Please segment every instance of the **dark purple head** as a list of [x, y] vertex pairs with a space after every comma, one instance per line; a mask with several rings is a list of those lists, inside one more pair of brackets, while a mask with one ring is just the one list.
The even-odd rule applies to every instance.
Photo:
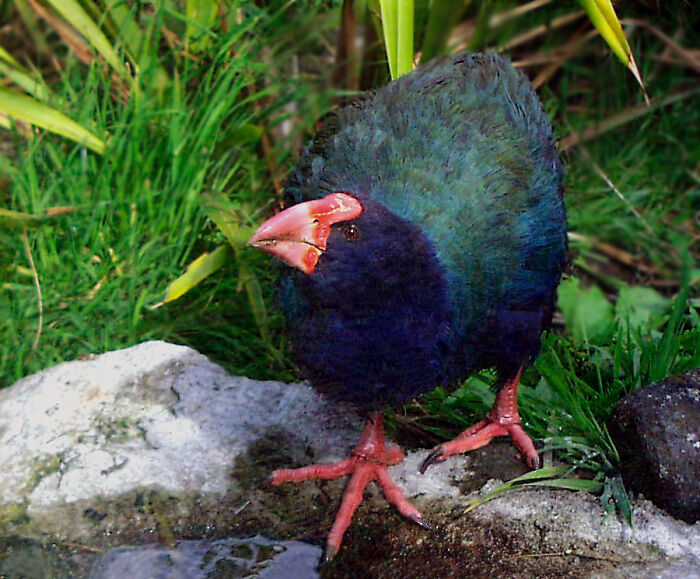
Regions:
[[324, 391], [343, 399], [369, 407], [405, 400], [429, 389], [441, 381], [444, 364], [449, 349], [447, 343], [451, 316], [446, 282], [432, 245], [418, 227], [399, 217], [375, 200], [361, 200], [344, 193], [335, 193], [318, 200], [303, 202], [286, 209], [261, 226], [251, 240], [253, 245], [278, 257], [294, 268], [285, 268], [282, 281], [282, 301], [288, 320], [289, 331], [296, 356], [314, 384]]

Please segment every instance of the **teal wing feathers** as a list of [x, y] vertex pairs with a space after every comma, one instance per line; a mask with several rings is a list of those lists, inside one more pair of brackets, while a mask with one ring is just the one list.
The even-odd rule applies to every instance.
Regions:
[[331, 114], [316, 139], [310, 145], [286, 184], [287, 193], [301, 200], [319, 197], [334, 191], [346, 191], [362, 198], [377, 199], [397, 215], [418, 225], [434, 245], [447, 279], [453, 310], [453, 338], [458, 340], [503, 304], [504, 299], [521, 300], [524, 307], [543, 292], [555, 291], [563, 264], [566, 241], [564, 212], [561, 196], [563, 170], [556, 153], [550, 124], [529, 81], [503, 58], [494, 54], [480, 55], [462, 54], [436, 61], [421, 68], [419, 74], [409, 74], [356, 104]]

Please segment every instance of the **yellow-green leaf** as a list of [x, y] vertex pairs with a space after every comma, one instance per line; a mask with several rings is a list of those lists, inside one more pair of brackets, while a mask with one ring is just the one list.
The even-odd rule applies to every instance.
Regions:
[[648, 103], [648, 97], [631, 49], [618, 18], [614, 10], [611, 0], [578, 0], [588, 15], [591, 21], [612, 50], [625, 66], [627, 66], [632, 73], [642, 89]]
[[68, 206], [63, 207], [55, 207], [49, 208], [41, 215], [26, 213], [0, 208], [0, 227], [17, 228], [30, 228], [38, 226], [47, 220], [56, 217], [69, 214], [73, 212], [75, 208]]
[[562, 466], [548, 467], [529, 472], [504, 483], [483, 496], [467, 501], [467, 506], [465, 513], [470, 511], [483, 504], [499, 496], [522, 487], [527, 484], [532, 484], [536, 481], [558, 477], [566, 473], [568, 467]]
[[[12, 118], [29, 123], [82, 144], [99, 154], [103, 154], [106, 149], [106, 143], [84, 127], [57, 110], [31, 97], [12, 90], [0, 87], [0, 112]], [[8, 123], [0, 123], [7, 128]]]
[[154, 308], [166, 303], [173, 301], [179, 298], [220, 268], [230, 259], [231, 249], [228, 245], [222, 245], [210, 253], [205, 253], [188, 265], [185, 273], [174, 280], [168, 285], [163, 301], [155, 306]]

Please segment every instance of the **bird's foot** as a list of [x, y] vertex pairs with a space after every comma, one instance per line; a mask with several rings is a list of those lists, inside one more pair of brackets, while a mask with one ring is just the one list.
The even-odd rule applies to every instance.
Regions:
[[531, 439], [525, 432], [519, 423], [507, 424], [498, 424], [485, 419], [464, 431], [453, 440], [436, 446], [421, 465], [420, 472], [424, 473], [431, 464], [442, 462], [451, 456], [480, 448], [488, 444], [494, 437], [503, 436], [510, 436], [514, 445], [525, 459], [530, 468], [535, 469], [540, 468], [540, 457]]
[[283, 469], [274, 471], [270, 476], [270, 481], [274, 486], [286, 482], [298, 482], [311, 479], [334, 479], [345, 475], [352, 474], [327, 540], [326, 560], [331, 560], [339, 550], [343, 536], [356, 510], [362, 502], [364, 490], [369, 482], [376, 480], [381, 487], [387, 500], [393, 504], [403, 516], [424, 527], [430, 527], [419, 512], [405, 497], [397, 485], [390, 478], [386, 468], [400, 463], [404, 457], [402, 451], [397, 447], [386, 448], [385, 442], [382, 413], [375, 413], [368, 420], [361, 435], [359, 443], [349, 458], [335, 463], [322, 465], [313, 465], [297, 469]]
[[513, 379], [509, 380], [499, 392], [492, 408], [485, 419], [464, 431], [451, 441], [436, 446], [421, 465], [420, 472], [424, 473], [430, 465], [443, 461], [450, 456], [481, 448], [489, 443], [495, 437], [509, 435], [514, 445], [525, 459], [529, 467], [537, 470], [541, 465], [540, 457], [531, 439], [523, 429], [517, 407], [517, 391], [522, 369]]

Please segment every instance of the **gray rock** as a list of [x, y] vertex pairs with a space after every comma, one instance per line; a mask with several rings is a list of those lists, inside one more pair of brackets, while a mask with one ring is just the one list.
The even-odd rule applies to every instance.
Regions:
[[[361, 422], [356, 416], [328, 404], [307, 385], [258, 382], [232, 376], [191, 349], [162, 342], [151, 342], [87, 360], [65, 363], [26, 378], [0, 393], [0, 534], [49, 535], [73, 539], [94, 537], [96, 530], [111, 531], [110, 522], [128, 522], [121, 509], [143, 510], [143, 492], [154, 490], [164, 496], [197, 496], [197, 504], [188, 507], [206, 511], [201, 502], [216, 502], [240, 489], [240, 480], [232, 475], [238, 460], [258, 442], [272, 438], [286, 438], [291, 460], [304, 460], [307, 447], [312, 447], [315, 460], [339, 459], [356, 440]], [[143, 528], [144, 516], [135, 517], [135, 529]], [[124, 504], [123, 497], [135, 496], [131, 508]]]
[[[25, 379], [0, 393], [0, 538], [0, 568], [27, 569], [25, 577], [41, 577], [45, 568], [62, 577], [105, 577], [111, 572], [137, 578], [132, 569], [141, 568], [145, 576], [168, 576], [163, 569], [215, 560], [232, 571], [242, 563], [232, 553], [243, 536], [252, 536], [263, 546], [262, 534], [280, 539], [302, 539], [315, 545], [293, 549], [314, 559], [328, 532], [346, 481], [316, 481], [272, 487], [264, 481], [273, 468], [344, 459], [356, 441], [363, 421], [348, 409], [328, 402], [307, 385], [259, 382], [233, 377], [191, 349], [158, 341], [89, 359], [62, 364]], [[431, 467], [424, 476], [417, 471], [428, 450], [413, 452], [389, 474], [434, 525], [431, 532], [400, 519], [372, 484], [351, 526], [338, 558], [320, 569], [321, 577], [512, 576], [545, 577], [630, 576], [669, 577], [673, 570], [699, 568], [700, 529], [672, 519], [647, 502], [634, 503], [634, 529], [613, 517], [605, 519], [597, 498], [585, 494], [539, 489], [508, 494], [465, 514], [471, 479], [489, 472], [495, 456], [507, 465], [501, 472], [516, 472], [523, 467], [511, 445], [499, 443]], [[269, 571], [269, 577], [289, 577], [287, 563]], [[479, 492], [486, 492], [496, 483], [491, 481]]]
[[626, 396], [617, 404], [608, 424], [611, 435], [620, 454], [621, 463], [620, 468], [626, 485], [651, 500], [677, 518], [691, 523], [700, 519], [700, 369], [655, 383]]

